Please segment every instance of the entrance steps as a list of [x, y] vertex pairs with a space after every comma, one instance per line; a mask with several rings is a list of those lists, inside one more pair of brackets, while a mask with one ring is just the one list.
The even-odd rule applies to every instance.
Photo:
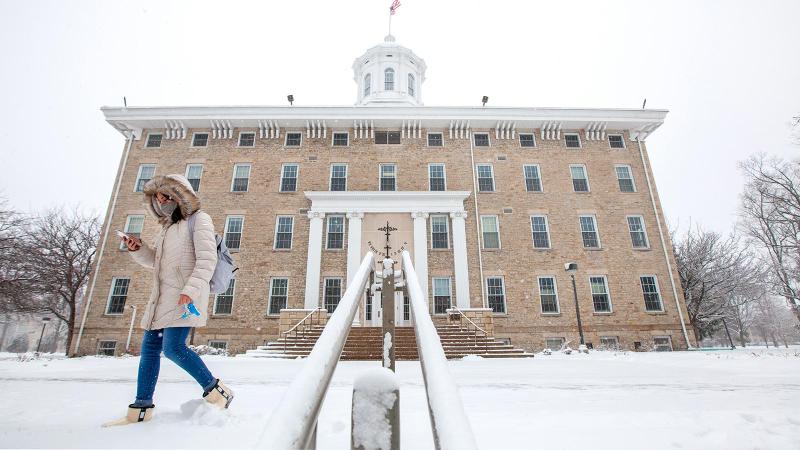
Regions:
[[[456, 325], [441, 325], [436, 327], [447, 359], [454, 359], [475, 355], [486, 358], [514, 358], [533, 357], [534, 355], [490, 337], [475, 336], [471, 331], [465, 330]], [[323, 326], [314, 326], [303, 335], [282, 338], [248, 351], [240, 356], [263, 358], [286, 358], [291, 359], [308, 356], [323, 330]], [[340, 359], [345, 360], [380, 360], [382, 356], [383, 339], [381, 327], [352, 327], [349, 334]], [[396, 360], [419, 360], [414, 327], [396, 327], [395, 346]]]

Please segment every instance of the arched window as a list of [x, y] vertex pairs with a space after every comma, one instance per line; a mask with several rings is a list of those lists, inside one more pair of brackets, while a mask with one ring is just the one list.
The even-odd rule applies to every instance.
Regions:
[[408, 76], [408, 94], [413, 97], [415, 96], [415, 79], [414, 75], [409, 73]]
[[391, 68], [387, 68], [384, 72], [384, 90], [389, 91], [394, 91], [394, 77], [395, 71]]
[[366, 97], [370, 95], [371, 91], [371, 74], [366, 74], [364, 78], [363, 92], [363, 96]]

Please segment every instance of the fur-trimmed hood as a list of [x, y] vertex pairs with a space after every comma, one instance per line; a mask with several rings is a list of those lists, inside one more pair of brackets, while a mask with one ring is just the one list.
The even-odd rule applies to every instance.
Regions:
[[156, 211], [153, 206], [154, 197], [157, 192], [164, 194], [175, 200], [184, 218], [188, 218], [192, 214], [200, 209], [200, 200], [189, 182], [183, 175], [177, 174], [168, 174], [170, 175], [156, 176], [150, 180], [144, 185], [143, 190], [146, 200], [144, 204], [147, 209], [151, 214], [155, 218], [163, 225], [171, 224], [171, 217], [163, 216]]

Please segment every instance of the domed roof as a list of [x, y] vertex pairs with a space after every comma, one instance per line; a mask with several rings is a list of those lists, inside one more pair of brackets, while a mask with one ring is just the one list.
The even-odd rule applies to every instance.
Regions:
[[371, 48], [355, 60], [352, 66], [355, 80], [358, 86], [357, 105], [385, 105], [396, 106], [404, 104], [416, 106], [422, 105], [421, 96], [421, 86], [425, 79], [426, 64], [424, 60], [416, 55], [413, 51], [397, 43], [394, 36], [390, 34], [385, 37], [382, 43]]

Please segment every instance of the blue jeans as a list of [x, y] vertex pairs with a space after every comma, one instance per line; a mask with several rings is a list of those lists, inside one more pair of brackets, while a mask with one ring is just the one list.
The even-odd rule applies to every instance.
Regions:
[[146, 330], [142, 342], [138, 373], [136, 403], [138, 405], [151, 405], [159, 374], [160, 366], [160, 355], [163, 349], [164, 355], [191, 375], [205, 391], [212, 389], [216, 381], [200, 357], [193, 351], [187, 347], [186, 341], [192, 327], [172, 327], [159, 330]]

